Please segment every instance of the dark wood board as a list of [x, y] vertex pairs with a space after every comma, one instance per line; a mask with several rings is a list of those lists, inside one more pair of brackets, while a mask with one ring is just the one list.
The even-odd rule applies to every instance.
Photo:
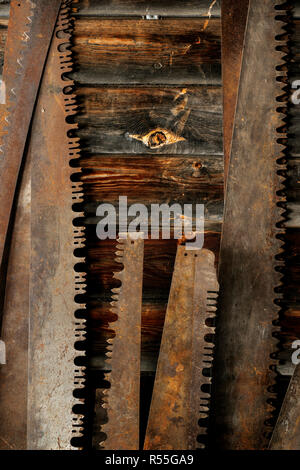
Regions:
[[82, 158], [80, 164], [84, 170], [83, 179], [86, 197], [93, 201], [112, 202], [117, 203], [120, 194], [127, 195], [132, 203], [141, 202], [141, 193], [143, 201], [160, 203], [165, 202], [170, 204], [176, 201], [184, 201], [185, 203], [202, 200], [219, 200], [223, 198], [223, 157], [218, 155], [194, 157], [184, 156], [128, 155], [125, 160], [123, 155], [94, 155], [89, 158]]
[[[79, 135], [82, 139], [84, 151], [89, 153], [132, 154], [150, 153], [155, 154], [184, 154], [195, 155], [222, 154], [222, 96], [221, 87], [207, 86], [197, 87], [159, 87], [118, 88], [104, 87], [82, 87], [77, 91], [82, 107], [81, 113], [77, 118], [80, 128]], [[164, 135], [165, 144], [157, 148], [151, 148], [137, 139], [157, 130]]]
[[216, 17], [220, 17], [220, 0], [174, 0], [170, 1], [166, 0], [94, 0], [79, 0], [79, 6], [78, 15], [91, 16], [136, 16], [157, 15], [165, 17], [171, 16], [180, 17], [200, 17], [202, 16], [209, 17], [209, 15]]
[[76, 22], [74, 38], [74, 51], [77, 61], [80, 65], [78, 70], [73, 74], [73, 78], [80, 83], [91, 84], [144, 84], [182, 84], [186, 86], [192, 84], [220, 84], [221, 71], [220, 58], [221, 54], [220, 31], [220, 19], [212, 19], [208, 22], [204, 19], [169, 19], [163, 20], [113, 19], [83, 18]]

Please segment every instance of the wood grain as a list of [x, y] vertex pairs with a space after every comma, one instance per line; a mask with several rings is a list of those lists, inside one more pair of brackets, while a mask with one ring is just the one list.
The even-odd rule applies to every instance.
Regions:
[[106, 16], [110, 17], [115, 16], [134, 16], [157, 15], [165, 17], [169, 16], [184, 17], [198, 17], [203, 16], [208, 17], [210, 13], [213, 17], [220, 17], [220, 0], [188, 0], [183, 2], [182, 0], [146, 0], [142, 1], [138, 0], [79, 0], [79, 9], [77, 15], [90, 16]]
[[[82, 139], [83, 151], [90, 153], [131, 154], [142, 154], [146, 153], [204, 155], [213, 154], [222, 155], [222, 103], [221, 88], [212, 86], [198, 86], [200, 87], [176, 88], [172, 87], [168, 88], [142, 87], [134, 88], [82, 87], [77, 91], [81, 105], [81, 113], [77, 118], [80, 128], [79, 135]], [[157, 148], [150, 148], [136, 137], [143, 136], [160, 128], [166, 137], [166, 144]]]
[[150, 203], [166, 203], [170, 204], [177, 203], [203, 203], [222, 202], [223, 196], [223, 160], [221, 156], [188, 157], [166, 156], [129, 156], [125, 159], [120, 155], [111, 157], [98, 155], [80, 160], [84, 171], [82, 179], [84, 183], [85, 196], [90, 202], [109, 202], [117, 205], [120, 195], [127, 195], [129, 204], [144, 202], [149, 206]]
[[72, 75], [78, 83], [93, 84], [161, 84], [182, 84], [186, 86], [192, 84], [221, 84], [221, 70], [220, 59], [221, 55], [220, 26], [220, 19], [211, 19], [208, 24], [205, 19], [169, 19], [157, 21], [150, 21], [139, 19], [116, 19], [83, 18], [75, 23], [74, 46], [73, 50], [80, 68]]

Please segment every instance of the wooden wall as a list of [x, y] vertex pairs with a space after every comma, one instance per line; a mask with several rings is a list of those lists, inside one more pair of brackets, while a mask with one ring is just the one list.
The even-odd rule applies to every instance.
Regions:
[[[112, 272], [120, 268], [114, 261], [114, 242], [97, 240], [95, 229], [95, 208], [102, 202], [112, 202], [117, 205], [119, 195], [128, 195], [128, 204], [135, 202], [147, 203], [202, 202], [206, 205], [205, 245], [218, 254], [222, 223], [223, 191], [221, 40], [220, 1], [204, 0], [174, 1], [156, 0], [81, 0], [79, 12], [75, 12], [74, 55], [76, 66], [73, 76], [76, 81], [80, 112], [77, 118], [83, 146], [81, 161], [85, 191], [85, 208], [87, 229], [88, 297], [90, 337], [90, 358], [92, 385], [96, 387], [100, 382], [104, 366], [103, 355], [105, 340], [110, 333], [108, 322], [111, 318], [109, 311], [110, 289], [113, 285]], [[299, 176], [300, 172], [300, 106], [290, 104], [288, 188], [289, 213], [287, 224], [287, 268], [284, 281], [284, 310], [281, 316], [284, 341], [281, 372], [288, 375], [292, 372], [289, 361], [291, 340], [300, 337], [300, 258], [299, 254], [300, 208]], [[159, 346], [176, 250], [176, 241], [147, 240], [145, 244], [145, 259], [142, 346], [142, 367], [144, 376], [153, 375]], [[300, 1], [296, 0], [292, 30], [292, 56], [289, 66], [290, 80], [300, 79]], [[0, 61], [2, 63], [8, 16], [8, 2], [3, 0], [0, 4]], [[155, 129], [160, 129], [160, 146], [147, 145], [138, 139]]]

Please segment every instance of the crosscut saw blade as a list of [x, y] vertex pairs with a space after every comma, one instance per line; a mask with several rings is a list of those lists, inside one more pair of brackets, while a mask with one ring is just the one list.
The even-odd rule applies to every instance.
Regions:
[[107, 435], [107, 439], [99, 444], [106, 450], [139, 450], [139, 417], [140, 383], [141, 330], [141, 317], [143, 266], [144, 240], [129, 233], [120, 233], [117, 246], [116, 260], [124, 265], [123, 271], [114, 274], [115, 278], [121, 282], [121, 286], [113, 289], [112, 312], [119, 317], [112, 325], [116, 336], [108, 341], [112, 347], [108, 349], [106, 362], [111, 372], [105, 376], [110, 383], [110, 388], [104, 392], [104, 406], [107, 410], [108, 422], [102, 427], [102, 431]]
[[295, 369], [292, 377], [277, 421], [269, 446], [269, 450], [300, 450], [300, 395], [300, 364]]
[[244, 37], [248, 12], [249, 0], [222, 0], [221, 9], [222, 13], [221, 17], [222, 23], [222, 75], [223, 97], [223, 132], [224, 154], [224, 175], [226, 184], [229, 161], [236, 104], [243, 52], [244, 41]]
[[0, 267], [2, 264], [3, 254], [16, 187], [33, 110], [41, 77], [54, 28], [61, 0], [25, 0], [19, 1], [11, 0], [10, 15], [7, 40], [5, 48], [5, 59], [2, 88], [6, 90], [6, 103], [2, 109], [0, 123], [0, 137], [1, 141], [0, 154]]
[[206, 434], [206, 429], [199, 420], [206, 420], [208, 416], [210, 395], [206, 389], [212, 381], [208, 374], [204, 374], [211, 368], [213, 359], [212, 354], [214, 345], [209, 335], [214, 335], [214, 327], [208, 324], [215, 316], [218, 285], [214, 263], [214, 254], [208, 250], [189, 250], [184, 246], [178, 246], [171, 288], [164, 326], [146, 435], [144, 449], [149, 450], [191, 450], [204, 447], [197, 440], [197, 436]]
[[64, 450], [74, 448], [75, 444], [72, 438], [82, 437], [82, 416], [74, 413], [73, 407], [78, 404], [82, 404], [82, 400], [74, 397], [74, 389], [84, 388], [84, 367], [75, 365], [75, 359], [85, 353], [75, 349], [75, 343], [85, 339], [85, 319], [75, 318], [75, 312], [85, 308], [84, 304], [77, 303], [85, 292], [85, 275], [75, 271], [73, 266], [85, 260], [75, 256], [74, 250], [84, 246], [84, 229], [73, 225], [73, 219], [84, 215], [72, 211], [72, 204], [82, 202], [81, 183], [71, 183], [71, 176], [79, 170], [70, 168], [70, 160], [79, 156], [79, 140], [70, 136], [77, 126], [67, 123], [67, 118], [76, 113], [75, 97], [72, 93], [73, 82], [63, 75], [72, 71], [72, 58], [69, 50], [70, 8], [71, 1], [63, 1], [45, 68], [33, 122], [30, 145], [30, 152], [32, 164], [31, 179], [31, 251], [30, 302], [28, 412], [28, 449], [39, 450]]
[[282, 253], [283, 230], [277, 225], [282, 222], [284, 209], [279, 207], [286, 200], [282, 197], [284, 168], [279, 159], [283, 157], [283, 147], [277, 140], [285, 136], [278, 131], [283, 124], [284, 114], [279, 113], [277, 98], [283, 94], [282, 73], [276, 68], [283, 64], [283, 54], [279, 49], [285, 44], [275, 38], [284, 33], [283, 23], [277, 20], [277, 1], [250, 0], [233, 136], [225, 201], [225, 209], [220, 254], [220, 301], [217, 325], [217, 342], [214, 378], [214, 445], [227, 449], [263, 449], [268, 445], [269, 421], [274, 411], [272, 389], [275, 379], [274, 369], [276, 362], [270, 357], [276, 350], [275, 327], [272, 323], [277, 320], [279, 308], [274, 302], [279, 296], [274, 289], [280, 285], [281, 275], [275, 268], [282, 263], [274, 258]]

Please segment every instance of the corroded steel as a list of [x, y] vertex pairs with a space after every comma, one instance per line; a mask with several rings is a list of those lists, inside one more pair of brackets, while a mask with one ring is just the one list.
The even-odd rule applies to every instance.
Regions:
[[5, 48], [5, 60], [3, 76], [4, 80], [2, 85], [6, 90], [6, 103], [2, 109], [0, 123], [1, 148], [0, 159], [0, 179], [2, 183], [0, 187], [0, 266], [2, 261], [12, 206], [29, 127], [39, 85], [51, 39], [61, 0], [27, 0], [17, 1], [13, 0], [11, 3], [7, 42]]
[[283, 210], [277, 203], [284, 204], [284, 199], [279, 193], [283, 188], [283, 177], [277, 173], [285, 168], [276, 161], [283, 156], [283, 146], [276, 141], [285, 135], [278, 133], [284, 115], [277, 112], [276, 97], [283, 95], [283, 84], [276, 80], [283, 74], [275, 68], [283, 64], [283, 53], [278, 50], [284, 43], [274, 39], [284, 32], [283, 23], [275, 18], [279, 13], [276, 9], [277, 1], [250, 0], [240, 81], [225, 199], [225, 210], [220, 255], [220, 301], [217, 328], [217, 344], [214, 377], [214, 440], [212, 444], [225, 449], [262, 449], [268, 446], [268, 433], [272, 430], [267, 424], [274, 410], [271, 402], [274, 397], [270, 389], [274, 383], [274, 372], [275, 360], [270, 357], [276, 350], [276, 340], [273, 335], [277, 328], [272, 323], [278, 319], [279, 308], [273, 301], [280, 296], [274, 290], [280, 285], [281, 275], [275, 268], [281, 263], [274, 258], [282, 252], [282, 243], [278, 237], [283, 237], [283, 230], [277, 226], [283, 219]]
[[113, 347], [107, 351], [107, 364], [111, 371], [106, 377], [110, 384], [110, 389], [104, 391], [104, 405], [107, 410], [108, 421], [101, 430], [108, 436], [101, 444], [105, 450], [139, 450], [139, 413], [140, 379], [141, 331], [141, 316], [144, 242], [143, 238], [136, 238], [132, 233], [119, 234], [116, 256], [116, 260], [123, 264], [124, 268], [121, 272], [115, 273], [114, 277], [121, 282], [121, 286], [113, 289], [112, 312], [119, 317], [112, 325], [116, 337], [108, 341]]
[[[30, 239], [30, 164], [28, 154], [25, 159], [25, 163], [20, 186], [17, 196], [9, 253], [5, 295], [2, 314], [3, 315], [1, 335], [6, 346], [6, 366], [0, 368], [0, 449], [27, 449], [27, 401], [29, 302]], [[10, 14], [6, 44], [2, 79], [4, 100], [0, 107], [2, 126], [2, 132], [7, 127], [6, 132], [16, 132], [4, 120], [10, 108], [18, 110], [18, 103], [13, 101], [12, 92], [14, 96], [21, 92], [23, 84], [17, 81], [24, 79], [21, 66], [26, 67], [26, 57], [23, 49], [27, 47], [25, 39], [38, 26], [30, 27], [30, 22], [36, 23], [40, 21], [34, 10], [34, 4], [27, 1], [12, 0]], [[30, 61], [36, 52], [33, 46], [37, 45], [39, 54], [46, 50], [46, 45], [41, 44], [42, 50], [40, 52], [40, 41], [31, 42]], [[51, 2], [49, 10], [53, 30], [57, 9], [56, 2]], [[27, 81], [26, 87], [30, 88], [33, 83]], [[25, 140], [27, 134], [24, 130]], [[5, 188], [6, 184], [1, 185]]]
[[244, 41], [244, 36], [248, 10], [249, 0], [223, 0], [221, 5], [222, 13], [221, 17], [222, 21], [222, 75], [223, 97], [223, 135], [224, 157], [224, 168], [225, 182], [227, 177], [234, 121], [240, 74]]
[[30, 165], [28, 158], [26, 158], [26, 163], [22, 177], [22, 182], [19, 191], [14, 224], [14, 229], [12, 233], [6, 280], [5, 300], [3, 310], [2, 337], [6, 345], [6, 365], [0, 368], [0, 450], [10, 450], [14, 449], [25, 450], [27, 446], [27, 393], [28, 371], [28, 340], [29, 318], [29, 288], [30, 254], [31, 245], [30, 240], [30, 214], [31, 210]]
[[300, 450], [300, 365], [298, 365], [295, 370], [290, 382], [274, 431], [270, 443], [269, 448], [272, 450]]
[[206, 419], [208, 415], [210, 394], [202, 388], [211, 384], [211, 378], [204, 374], [204, 369], [209, 369], [212, 364], [213, 345], [209, 336], [214, 333], [214, 327], [207, 325], [207, 320], [215, 317], [216, 304], [218, 285], [214, 263], [214, 254], [208, 250], [189, 250], [182, 246], [178, 246], [177, 254], [161, 344], [153, 393], [144, 448], [148, 450], [162, 449], [189, 450], [203, 447], [197, 440], [198, 435], [206, 434], [206, 429], [198, 424], [200, 419]]
[[62, 75], [72, 70], [71, 52], [68, 50], [70, 21], [70, 1], [64, 1], [61, 8], [42, 81], [34, 117], [29, 151], [32, 159], [31, 182], [31, 261], [30, 284], [30, 304], [28, 406], [28, 421], [27, 426], [28, 440], [27, 449], [40, 450], [47, 449], [56, 450], [73, 448], [72, 437], [80, 437], [82, 433], [82, 416], [73, 413], [73, 407], [83, 402], [73, 396], [74, 389], [84, 388], [84, 368], [74, 364], [75, 358], [85, 353], [75, 350], [74, 343], [85, 339], [85, 320], [75, 318], [75, 311], [84, 308], [85, 304], [77, 303], [75, 297], [85, 293], [85, 278], [83, 273], [75, 272], [74, 266], [84, 260], [75, 256], [74, 249], [84, 247], [83, 228], [73, 226], [73, 219], [83, 214], [72, 212], [72, 204], [82, 202], [81, 183], [71, 183], [71, 175], [79, 171], [70, 167], [70, 160], [79, 156], [78, 139], [71, 137], [70, 134], [77, 126], [67, 123], [66, 118], [76, 113], [75, 97], [72, 93], [73, 82]]

